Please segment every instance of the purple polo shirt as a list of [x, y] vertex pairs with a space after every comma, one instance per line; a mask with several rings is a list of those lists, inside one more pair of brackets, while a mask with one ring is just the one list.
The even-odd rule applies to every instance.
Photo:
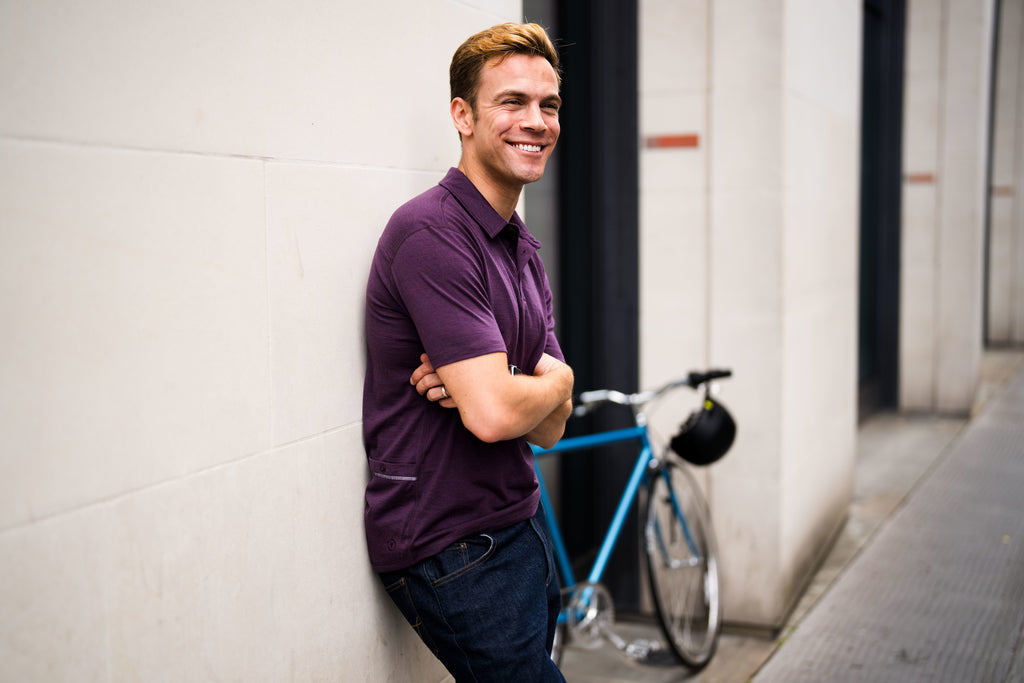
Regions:
[[443, 408], [419, 395], [409, 381], [424, 350], [436, 367], [494, 352], [506, 352], [510, 362], [530, 374], [544, 351], [564, 361], [553, 331], [552, 298], [538, 250], [540, 245], [516, 214], [506, 223], [462, 172], [452, 168], [439, 184], [396, 210], [378, 242], [367, 286], [366, 311], [367, 361], [363, 405], [364, 442], [370, 470], [365, 499], [365, 527], [371, 564], [379, 572], [404, 568], [435, 554], [458, 539], [503, 528], [533, 516], [540, 498], [531, 452], [524, 438], [490, 444], [481, 441], [462, 425], [458, 410]]

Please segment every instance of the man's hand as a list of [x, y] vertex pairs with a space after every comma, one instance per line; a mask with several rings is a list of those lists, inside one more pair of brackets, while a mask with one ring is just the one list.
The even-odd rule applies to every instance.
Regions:
[[453, 398], [451, 398], [432, 365], [427, 354], [423, 353], [420, 357], [421, 364], [413, 373], [409, 382], [415, 387], [418, 393], [433, 402], [437, 402], [441, 407], [450, 408], [456, 408], [457, 406]]
[[567, 368], [566, 364], [560, 361], [547, 353], [543, 353], [536, 365], [532, 374], [534, 376], [541, 376], [558, 370], [562, 368]]

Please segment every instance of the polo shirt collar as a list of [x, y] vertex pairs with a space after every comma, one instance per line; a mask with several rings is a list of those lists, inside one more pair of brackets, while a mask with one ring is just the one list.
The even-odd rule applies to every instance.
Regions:
[[449, 191], [466, 211], [491, 239], [495, 239], [508, 225], [514, 226], [519, 234], [520, 240], [524, 240], [536, 249], [540, 247], [540, 243], [531, 235], [517, 212], [513, 213], [510, 221], [506, 222], [502, 216], [496, 212], [470, 180], [458, 169], [453, 166], [439, 184]]

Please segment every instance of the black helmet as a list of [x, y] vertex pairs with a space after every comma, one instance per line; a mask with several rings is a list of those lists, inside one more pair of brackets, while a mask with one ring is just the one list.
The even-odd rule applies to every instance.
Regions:
[[701, 409], [694, 410], [680, 428], [679, 432], [671, 439], [670, 446], [683, 459], [695, 465], [708, 465], [718, 460], [729, 450], [735, 438], [736, 426], [734, 420], [723, 405], [707, 396]]

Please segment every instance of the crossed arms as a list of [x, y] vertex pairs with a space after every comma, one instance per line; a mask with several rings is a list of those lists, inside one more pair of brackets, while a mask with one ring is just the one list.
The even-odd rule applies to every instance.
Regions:
[[563, 435], [565, 423], [572, 411], [571, 399], [574, 375], [568, 365], [545, 353], [538, 362], [532, 375], [510, 375], [505, 353], [491, 353], [434, 368], [426, 354], [420, 355], [421, 364], [409, 379], [420, 395], [445, 407], [458, 409], [463, 425], [484, 442], [508, 440], [524, 436], [529, 442], [544, 448], [552, 447]]

